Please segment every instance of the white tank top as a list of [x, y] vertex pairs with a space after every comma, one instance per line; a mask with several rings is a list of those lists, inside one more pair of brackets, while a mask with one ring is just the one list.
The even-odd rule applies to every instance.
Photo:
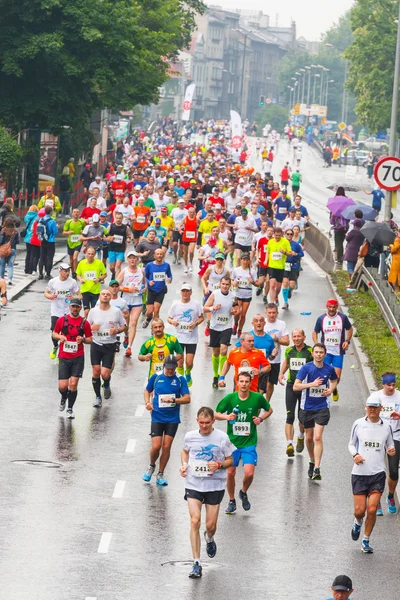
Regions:
[[136, 272], [132, 272], [127, 268], [122, 270], [124, 277], [121, 288], [130, 287], [134, 286], [139, 289], [139, 292], [133, 293], [123, 292], [123, 297], [126, 301], [129, 306], [135, 306], [142, 305], [142, 289], [144, 286], [144, 278], [143, 274], [142, 269], [138, 268]]
[[215, 271], [215, 267], [213, 265], [208, 281], [208, 289], [212, 292], [220, 289], [220, 282], [222, 278], [226, 275], [227, 271], [227, 270], [224, 266], [224, 268], [221, 274], [216, 273]]
[[230, 291], [225, 296], [220, 290], [214, 291], [214, 305], [221, 304], [221, 308], [211, 313], [210, 328], [217, 331], [222, 331], [233, 327], [233, 317], [230, 313], [233, 303], [235, 299], [234, 293]]

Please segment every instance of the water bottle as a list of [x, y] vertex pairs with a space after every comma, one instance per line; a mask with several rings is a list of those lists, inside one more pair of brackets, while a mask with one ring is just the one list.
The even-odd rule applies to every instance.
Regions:
[[[239, 408], [237, 404], [236, 408], [235, 406], [232, 412], [236, 415], [234, 416], [236, 416], [239, 414]], [[235, 418], [235, 419], [231, 420], [230, 422], [232, 425], [236, 423], [236, 419], [236, 417]]]

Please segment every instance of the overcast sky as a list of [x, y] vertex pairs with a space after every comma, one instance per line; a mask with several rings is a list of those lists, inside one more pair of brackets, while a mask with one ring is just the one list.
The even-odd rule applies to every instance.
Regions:
[[297, 37], [303, 36], [308, 40], [315, 41], [320, 39], [320, 35], [328, 29], [345, 12], [353, 5], [353, 0], [336, 0], [325, 3], [324, 0], [277, 0], [262, 2], [259, 0], [206, 0], [208, 5], [220, 6], [225, 9], [241, 9], [262, 11], [270, 16], [270, 25], [275, 27], [277, 19], [279, 27], [289, 26], [292, 19], [296, 22], [297, 30]]

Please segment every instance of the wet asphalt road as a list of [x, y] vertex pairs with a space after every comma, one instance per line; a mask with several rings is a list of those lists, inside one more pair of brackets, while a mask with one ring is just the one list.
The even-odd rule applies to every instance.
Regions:
[[[273, 398], [274, 414], [259, 432], [259, 463], [249, 497], [253, 508], [246, 514], [239, 505], [236, 515], [226, 516], [224, 498], [217, 534], [218, 553], [214, 560], [205, 561], [202, 581], [188, 580], [190, 552], [188, 511], [183, 497], [184, 483], [178, 473], [180, 451], [185, 431], [194, 428], [197, 409], [206, 403], [214, 407], [224, 392], [212, 391], [211, 352], [202, 333], [193, 376], [192, 403], [182, 409], [182, 419], [167, 470], [169, 486], [163, 489], [142, 482], [141, 476], [148, 463], [149, 437], [149, 415], [143, 411], [142, 393], [148, 367], [120, 354], [112, 381], [113, 396], [99, 411], [93, 408], [89, 355], [75, 408], [76, 419], [71, 423], [58, 413], [57, 366], [50, 360], [49, 305], [42, 295], [45, 285], [38, 281], [12, 305], [12, 310], [0, 322], [2, 378], [0, 397], [1, 440], [0, 559], [0, 597], [9, 600], [76, 600], [85, 599], [110, 600], [157, 599], [236, 600], [326, 598], [334, 576], [343, 572], [351, 576], [356, 590], [352, 598], [367, 600], [395, 600], [398, 596], [399, 517], [380, 517], [371, 541], [375, 555], [362, 555], [359, 544], [351, 541], [352, 507], [350, 476], [352, 462], [346, 446], [353, 420], [363, 414], [363, 393], [357, 365], [350, 351], [345, 364], [339, 403], [333, 406], [331, 420], [326, 430], [321, 482], [311, 482], [307, 476], [307, 454], [286, 458], [284, 432], [284, 388], [279, 387]], [[314, 320], [322, 311], [329, 293], [325, 278], [307, 261], [288, 313], [280, 312], [290, 329], [303, 326], [310, 342]], [[194, 297], [200, 299], [200, 285], [196, 274], [184, 277], [182, 268], [174, 267], [175, 281], [168, 294], [161, 315], [178, 295], [179, 284], [190, 277], [195, 287]], [[19, 464], [15, 460], [53, 461], [61, 464], [59, 468]], [[134, 356], [149, 332], [139, 329]], [[257, 298], [250, 307], [249, 318], [263, 307]], [[300, 315], [311, 310], [311, 316]]]

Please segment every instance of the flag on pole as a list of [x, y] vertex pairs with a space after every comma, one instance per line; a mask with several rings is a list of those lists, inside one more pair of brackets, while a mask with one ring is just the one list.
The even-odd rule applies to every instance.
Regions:
[[185, 99], [184, 99], [182, 115], [181, 120], [184, 121], [188, 121], [190, 118], [190, 112], [192, 107], [192, 103], [195, 89], [195, 84], [191, 84], [186, 88], [185, 95]]

